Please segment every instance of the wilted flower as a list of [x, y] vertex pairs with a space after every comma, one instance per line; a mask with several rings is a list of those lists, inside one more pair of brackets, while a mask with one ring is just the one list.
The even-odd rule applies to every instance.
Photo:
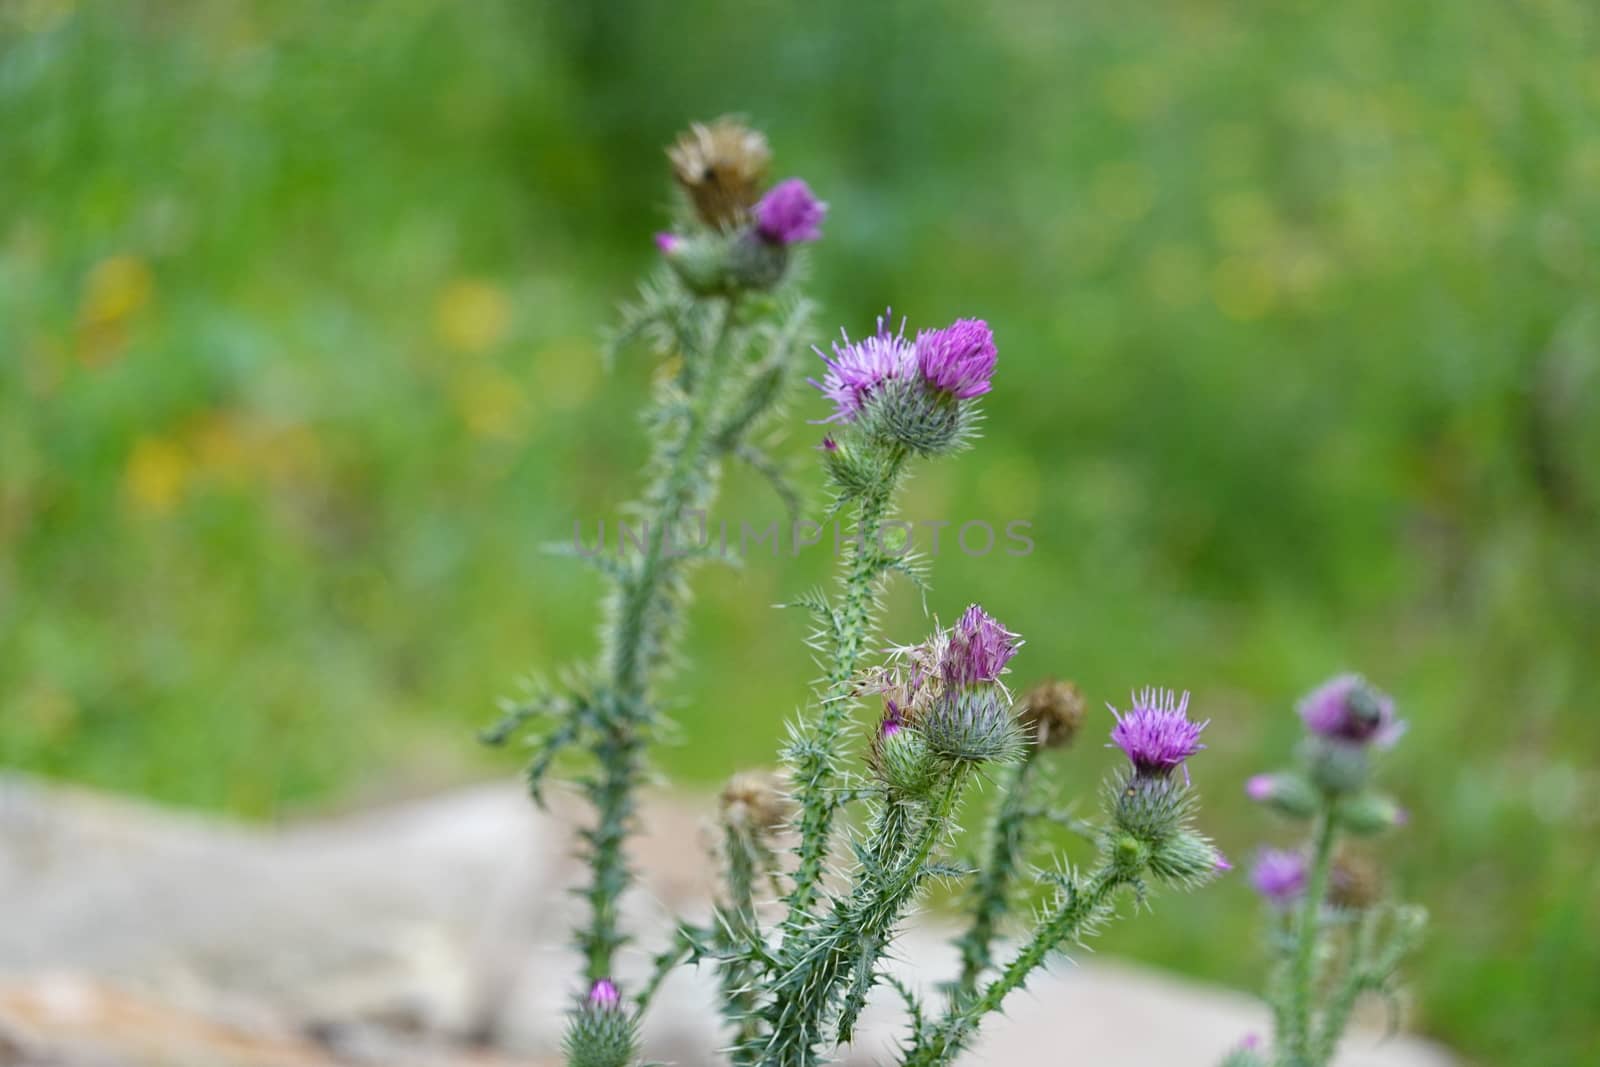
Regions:
[[1040, 747], [1062, 747], [1070, 744], [1081, 724], [1086, 712], [1086, 703], [1077, 686], [1068, 681], [1046, 680], [1036, 685], [1025, 694], [1014, 711], [1020, 726], [1030, 739]]
[[777, 776], [762, 772], [742, 772], [730, 779], [721, 794], [720, 803], [724, 820], [731, 826], [759, 833], [770, 833], [782, 827], [788, 820], [792, 808]]
[[962, 319], [945, 328], [920, 332], [915, 344], [918, 369], [925, 382], [936, 391], [961, 400], [974, 398], [989, 392], [997, 358], [997, 352], [991, 330], [983, 320]]
[[977, 604], [972, 604], [963, 614], [952, 629], [939, 668], [945, 685], [955, 686], [997, 681], [1020, 645], [1016, 634], [1011, 633]]
[[758, 190], [772, 157], [764, 135], [734, 118], [725, 116], [709, 124], [693, 124], [667, 151], [676, 179], [689, 195], [702, 221], [715, 228], [727, 230], [743, 221], [757, 200]]
[[1368, 855], [1342, 848], [1335, 856], [1330, 870], [1328, 886], [1328, 902], [1338, 908], [1354, 911], [1364, 910], [1373, 906], [1382, 896], [1382, 874], [1377, 864]]
[[1320, 736], [1334, 740], [1359, 744], [1372, 743], [1383, 749], [1392, 745], [1404, 731], [1405, 724], [1396, 718], [1394, 700], [1371, 686], [1358, 675], [1346, 674], [1332, 679], [1307, 696], [1299, 706], [1299, 713], [1308, 729]]
[[1188, 758], [1207, 747], [1197, 740], [1209, 721], [1197, 723], [1187, 720], [1188, 692], [1179, 697], [1169, 690], [1146, 688], [1134, 697], [1131, 710], [1124, 716], [1111, 707], [1117, 722], [1111, 733], [1111, 742], [1124, 751], [1139, 776], [1165, 778]]
[[842, 344], [834, 341], [832, 359], [814, 348], [829, 369], [820, 382], [814, 379], [809, 382], [835, 403], [835, 413], [825, 421], [851, 422], [856, 419], [869, 396], [886, 382], [906, 375], [914, 363], [914, 347], [904, 338], [904, 323], [896, 333], [889, 333], [886, 313], [878, 319], [876, 333], [853, 343], [841, 329]]
[[777, 184], [755, 206], [756, 231], [767, 242], [785, 245], [816, 240], [821, 237], [820, 225], [826, 213], [827, 205], [817, 199], [803, 179], [791, 178]]
[[1284, 907], [1289, 906], [1305, 891], [1308, 873], [1305, 857], [1299, 852], [1264, 848], [1258, 855], [1250, 876], [1250, 882], [1255, 891], [1275, 906]]

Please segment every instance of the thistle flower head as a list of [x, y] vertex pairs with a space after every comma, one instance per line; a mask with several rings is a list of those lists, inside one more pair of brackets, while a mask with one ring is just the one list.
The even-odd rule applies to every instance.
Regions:
[[939, 665], [940, 675], [947, 686], [958, 686], [997, 681], [1020, 645], [1017, 635], [1010, 632], [976, 603], [967, 608], [950, 632]]
[[708, 124], [695, 123], [666, 150], [675, 178], [689, 196], [700, 219], [712, 228], [728, 230], [742, 223], [757, 200], [758, 190], [771, 159], [771, 153], [765, 137], [736, 118], [724, 116]]
[[757, 234], [766, 242], [784, 245], [817, 240], [821, 237], [820, 225], [826, 213], [827, 205], [816, 198], [805, 181], [797, 177], [780, 182], [767, 192], [755, 207], [755, 221]]
[[836, 405], [834, 413], [825, 422], [852, 422], [859, 416], [868, 398], [887, 382], [907, 375], [914, 364], [914, 347], [904, 338], [904, 322], [898, 331], [890, 333], [887, 312], [877, 320], [877, 332], [855, 342], [841, 329], [842, 344], [834, 341], [832, 358], [815, 349], [829, 369], [822, 379], [809, 381]]
[[935, 391], [962, 400], [971, 399], [989, 392], [997, 358], [997, 352], [991, 331], [986, 322], [976, 319], [962, 319], [945, 328], [923, 331], [916, 337], [915, 348], [918, 369], [924, 381]]
[[1406, 725], [1396, 718], [1394, 700], [1354, 674], [1345, 674], [1331, 679], [1307, 696], [1299, 705], [1299, 714], [1311, 733], [1330, 740], [1361, 745], [1373, 744], [1380, 748], [1390, 747], [1404, 731]]
[[1077, 686], [1070, 682], [1051, 679], [1038, 683], [1023, 696], [1014, 711], [1021, 729], [1037, 745], [1045, 748], [1064, 747], [1072, 742], [1086, 714], [1086, 703]]
[[1304, 893], [1308, 876], [1306, 858], [1299, 852], [1265, 848], [1258, 855], [1250, 875], [1251, 887], [1267, 901], [1277, 907], [1289, 907]]
[[1136, 776], [1147, 778], [1165, 778], [1176, 768], [1184, 765], [1186, 780], [1188, 772], [1184, 760], [1207, 747], [1197, 740], [1209, 721], [1194, 723], [1187, 718], [1188, 692], [1179, 697], [1169, 690], [1147, 688], [1134, 696], [1131, 708], [1126, 716], [1111, 708], [1117, 722], [1111, 733], [1111, 742], [1123, 750], [1133, 765]]

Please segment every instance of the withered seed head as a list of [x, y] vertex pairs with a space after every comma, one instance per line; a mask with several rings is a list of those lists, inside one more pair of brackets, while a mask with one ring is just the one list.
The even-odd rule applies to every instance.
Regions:
[[1037, 684], [1025, 693], [1016, 708], [1016, 716], [1026, 736], [1038, 746], [1048, 748], [1063, 747], [1071, 743], [1086, 714], [1086, 703], [1078, 687], [1071, 682], [1049, 679]]
[[708, 124], [695, 123], [666, 150], [676, 179], [689, 195], [701, 220], [715, 229], [729, 229], [742, 223], [759, 197], [761, 184], [771, 159], [771, 152], [764, 135], [731, 116], [724, 116]]
[[1329, 878], [1328, 901], [1335, 907], [1355, 911], [1368, 909], [1378, 902], [1382, 893], [1382, 873], [1377, 863], [1368, 854], [1342, 848], [1335, 856]]
[[778, 830], [787, 822], [791, 812], [791, 805], [777, 776], [764, 772], [750, 771], [736, 774], [727, 784], [721, 794], [720, 805], [724, 821], [733, 828], [759, 834], [766, 834]]

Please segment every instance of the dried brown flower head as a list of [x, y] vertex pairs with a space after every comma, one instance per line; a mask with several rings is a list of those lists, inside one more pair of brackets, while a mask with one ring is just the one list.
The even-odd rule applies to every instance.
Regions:
[[1037, 684], [1025, 693], [1016, 708], [1016, 717], [1026, 736], [1041, 748], [1063, 747], [1071, 743], [1086, 714], [1086, 703], [1078, 687], [1073, 682], [1048, 679]]
[[1328, 901], [1336, 907], [1354, 911], [1365, 910], [1376, 904], [1382, 895], [1383, 881], [1380, 867], [1368, 854], [1348, 849], [1341, 849], [1335, 856], [1329, 878]]
[[730, 779], [721, 794], [720, 805], [723, 819], [730, 827], [758, 834], [777, 832], [788, 821], [792, 808], [779, 777], [766, 772], [741, 772]]
[[731, 116], [724, 116], [708, 124], [695, 123], [666, 150], [676, 179], [689, 195], [700, 218], [708, 225], [718, 229], [727, 229], [742, 223], [757, 200], [772, 155], [764, 135]]

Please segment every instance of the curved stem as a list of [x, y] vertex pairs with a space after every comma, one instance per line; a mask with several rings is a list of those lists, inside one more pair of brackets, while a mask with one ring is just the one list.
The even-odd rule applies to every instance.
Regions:
[[1127, 872], [1109, 864], [1103, 864], [1094, 871], [1085, 885], [1074, 888], [1067, 900], [1045, 921], [999, 975], [986, 986], [977, 998], [952, 1004], [941, 1023], [926, 1034], [917, 1035], [917, 1043], [902, 1062], [907, 1067], [937, 1067], [948, 1062], [970, 1042], [985, 1015], [998, 1009], [1009, 994], [1022, 986], [1028, 977], [1062, 944], [1081, 939], [1085, 930], [1109, 905], [1114, 892], [1129, 879]]

